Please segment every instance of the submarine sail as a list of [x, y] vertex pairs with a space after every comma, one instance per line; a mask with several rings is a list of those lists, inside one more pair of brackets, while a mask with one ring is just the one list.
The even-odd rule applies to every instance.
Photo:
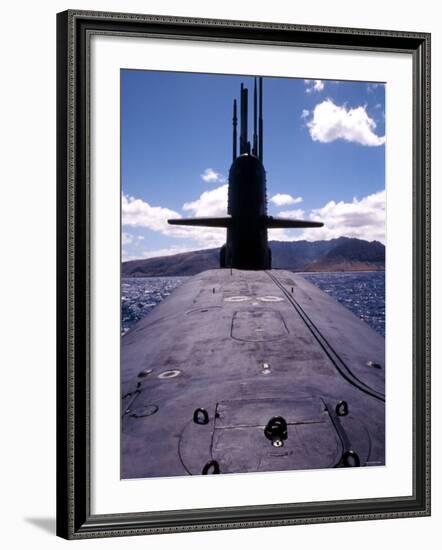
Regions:
[[267, 214], [266, 172], [263, 163], [263, 78], [259, 77], [259, 88], [255, 77], [253, 99], [253, 145], [248, 139], [248, 90], [242, 83], [240, 91], [240, 122], [239, 155], [237, 157], [237, 104], [235, 99], [233, 105], [233, 161], [229, 171], [228, 188], [228, 217], [168, 219], [168, 223], [175, 225], [217, 227], [225, 227], [227, 231], [226, 243], [220, 250], [220, 267], [257, 270], [264, 269], [271, 269], [271, 253], [268, 243], [268, 228], [314, 228], [324, 226], [321, 222], [302, 220], [273, 218]]

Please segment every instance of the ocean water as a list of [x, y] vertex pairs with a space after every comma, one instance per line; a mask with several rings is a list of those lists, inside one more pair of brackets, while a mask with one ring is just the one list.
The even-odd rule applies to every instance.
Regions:
[[144, 317], [157, 305], [168, 296], [189, 277], [147, 277], [145, 278], [123, 278], [121, 288], [121, 333], [124, 334], [138, 321]]
[[[385, 272], [353, 272], [351, 273], [315, 273], [303, 274], [304, 277], [349, 309], [356, 315], [365, 321], [375, 330], [383, 336], [385, 335]], [[122, 279], [121, 298], [121, 316], [122, 334], [126, 333], [135, 323], [145, 316], [157, 305], [189, 278], [187, 277], [158, 277], [154, 278], [126, 278]]]
[[347, 272], [342, 273], [316, 273], [302, 274], [306, 279], [328, 294], [346, 307], [357, 316], [366, 322], [375, 330], [380, 334], [385, 337], [385, 272]]

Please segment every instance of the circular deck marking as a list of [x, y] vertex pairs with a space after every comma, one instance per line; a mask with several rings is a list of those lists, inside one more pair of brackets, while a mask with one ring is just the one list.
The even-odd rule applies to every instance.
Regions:
[[181, 371], [177, 369], [178, 370], [172, 370], [164, 371], [158, 375], [158, 378], [161, 379], [167, 379], [176, 377], [180, 375], [181, 373]]
[[224, 301], [229, 302], [242, 302], [250, 300], [250, 298], [246, 296], [231, 296], [233, 297], [228, 297], [224, 299]]
[[257, 299], [264, 302], [280, 302], [284, 301], [284, 298], [276, 296], [261, 296], [263, 297], [258, 297]]

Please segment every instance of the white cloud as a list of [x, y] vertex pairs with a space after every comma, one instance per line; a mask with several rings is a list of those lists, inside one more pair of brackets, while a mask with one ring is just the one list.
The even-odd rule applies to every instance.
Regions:
[[297, 204], [302, 202], [302, 197], [294, 197], [288, 194], [284, 194], [278, 193], [273, 196], [269, 199], [270, 201], [271, 202], [277, 206], [285, 206], [290, 205]]
[[377, 136], [374, 132], [376, 125], [375, 121], [368, 115], [365, 107], [361, 106], [354, 108], [347, 109], [345, 105], [341, 106], [335, 105], [332, 100], [328, 99], [315, 106], [311, 119], [307, 125], [313, 141], [318, 141], [324, 143], [328, 143], [340, 139], [347, 141], [369, 146], [378, 146], [385, 143], [385, 136]]
[[304, 80], [305, 84], [307, 85], [306, 90], [307, 93], [317, 92], [321, 92], [324, 89], [325, 85], [323, 81], [321, 80]]
[[228, 184], [225, 184], [212, 190], [203, 192], [197, 200], [183, 204], [183, 211], [190, 211], [192, 216], [198, 217], [217, 216], [223, 216], [227, 215], [227, 206]]
[[385, 189], [360, 199], [354, 198], [352, 202], [341, 202], [330, 201], [324, 206], [311, 211], [309, 218], [314, 221], [322, 221], [325, 225], [321, 228], [304, 229], [301, 235], [296, 236], [296, 240], [327, 240], [343, 236], [358, 238], [370, 241], [376, 240], [385, 243]]
[[226, 179], [222, 174], [217, 172], [211, 168], [206, 168], [202, 174], [200, 175], [202, 180], [207, 183], [222, 183], [226, 181]]
[[383, 86], [383, 84], [377, 83], [370, 83], [368, 84], [367, 85], [367, 92], [369, 93], [373, 93], [378, 87]]
[[[163, 235], [181, 239], [189, 239], [195, 242], [193, 249], [200, 248], [210, 248], [222, 245], [225, 241], [226, 229], [220, 228], [181, 226], [167, 224], [167, 220], [171, 218], [183, 218], [181, 214], [170, 209], [159, 206], [153, 206], [142, 200], [122, 194], [122, 226], [143, 227], [158, 232]], [[202, 193], [197, 200], [183, 205], [183, 210], [190, 211], [190, 217], [222, 216], [226, 215], [227, 195], [227, 184], [215, 189]]]
[[122, 253], [122, 257], [123, 261], [127, 261], [138, 258], [139, 254], [136, 256], [128, 252], [125, 246], [132, 244], [133, 246], [138, 247], [140, 246], [140, 242], [144, 240], [144, 236], [140, 235], [136, 236], [129, 233], [123, 231], [121, 237]]
[[167, 223], [167, 218], [181, 218], [180, 214], [170, 209], [158, 206], [152, 206], [143, 200], [128, 196], [123, 194], [122, 199], [122, 226], [143, 227], [156, 231], [166, 232], [171, 227]]
[[274, 241], [292, 241], [297, 240], [297, 239], [293, 237], [290, 230], [285, 229], [281, 228], [276, 228], [278, 229], [269, 229], [268, 232], [268, 236], [269, 240]]
[[301, 118], [304, 119], [305, 119], [309, 116], [310, 112], [308, 109], [303, 109], [301, 114]]
[[302, 219], [304, 216], [304, 210], [300, 209], [296, 209], [294, 210], [282, 211], [278, 213], [278, 217], [292, 219]]
[[123, 246], [128, 244], [132, 243], [134, 239], [133, 235], [130, 234], [125, 232], [122, 232], [122, 237], [121, 242]]

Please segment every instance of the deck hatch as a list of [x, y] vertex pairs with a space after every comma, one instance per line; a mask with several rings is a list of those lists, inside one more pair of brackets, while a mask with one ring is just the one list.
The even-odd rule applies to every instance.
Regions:
[[[283, 400], [270, 398], [225, 401], [217, 403], [212, 443], [212, 458], [218, 462], [222, 473], [321, 468], [333, 467], [338, 461], [342, 453], [342, 444], [321, 399], [317, 398], [307, 398], [300, 400]], [[280, 448], [274, 448], [264, 434], [264, 430], [269, 420], [275, 416], [283, 416], [287, 424], [288, 437]]]
[[280, 312], [269, 310], [256, 309], [252, 310], [241, 310], [234, 313], [232, 321], [231, 335], [234, 340], [257, 342], [262, 341], [272, 341], [285, 338], [288, 334], [288, 330], [284, 320]]

